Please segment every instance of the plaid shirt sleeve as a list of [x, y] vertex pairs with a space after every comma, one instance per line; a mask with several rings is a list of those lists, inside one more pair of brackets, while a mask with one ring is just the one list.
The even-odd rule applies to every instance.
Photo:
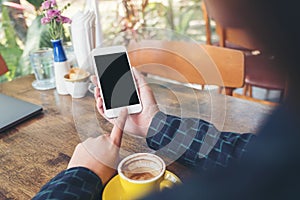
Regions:
[[75, 167], [77, 168], [72, 168], [61, 172], [52, 179], [42, 187], [40, 191], [31, 199], [36, 200], [60, 199], [68, 200], [92, 200], [101, 199], [101, 193], [103, 186], [100, 178], [90, 170], [86, 168], [80, 167]]
[[240, 159], [246, 149], [247, 144], [250, 142], [254, 135], [249, 133], [242, 134], [230, 132], [220, 132], [211, 124], [201, 119], [189, 118], [180, 118], [175, 116], [167, 115], [159, 111], [154, 117], [148, 130], [147, 141], [148, 146], [153, 149], [159, 151], [163, 151], [163, 154], [169, 156], [167, 157], [175, 158], [187, 165], [206, 170], [207, 169], [212, 169], [216, 167], [226, 167], [234, 160]]

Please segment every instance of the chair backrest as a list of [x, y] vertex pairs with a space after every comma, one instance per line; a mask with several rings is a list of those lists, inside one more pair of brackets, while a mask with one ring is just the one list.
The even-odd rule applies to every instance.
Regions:
[[5, 74], [8, 70], [8, 68], [5, 61], [1, 55], [0, 53], [0, 75], [1, 75]]
[[[219, 37], [219, 46], [242, 50], [246, 54], [245, 61], [246, 74], [245, 77], [245, 85], [249, 85], [251, 81], [251, 85], [268, 89], [281, 88], [285, 88], [285, 83], [287, 80], [286, 73], [282, 72], [275, 68], [276, 66], [273, 58], [261, 50], [256, 42], [252, 41], [253, 37], [248, 34], [251, 31], [246, 30], [246, 26], [239, 18], [241, 7], [245, 6], [245, 2], [241, 1], [221, 0], [203, 0], [201, 6], [206, 24], [206, 34], [207, 44], [212, 44], [211, 37], [212, 39], [211, 30], [211, 19], [216, 23], [216, 32]], [[253, 56], [254, 50], [259, 50], [254, 53], [262, 54], [265, 56]], [[281, 77], [276, 79], [271, 77]]]
[[[211, 33], [210, 20], [214, 20], [216, 24], [216, 32], [219, 37], [219, 45], [222, 47], [226, 47], [226, 41], [230, 42], [241, 47], [246, 48], [250, 50], [257, 50], [257, 48], [254, 44], [251, 39], [253, 37], [249, 37], [247, 31], [242, 28], [239, 24], [239, 20], [234, 13], [227, 12], [226, 8], [228, 2], [223, 0], [203, 0], [201, 6], [206, 24], [206, 30], [207, 44], [211, 44]], [[228, 26], [230, 23], [230, 27]]]
[[[144, 40], [137, 42], [131, 42], [128, 47], [128, 54], [132, 66], [137, 67], [144, 73], [148, 73], [184, 83], [189, 83], [203, 85], [215, 85], [231, 89], [242, 87], [244, 83], [244, 55], [241, 51], [207, 45], [198, 44], [190, 42], [175, 41]], [[225, 94], [232, 95], [232, 91], [228, 90]]]

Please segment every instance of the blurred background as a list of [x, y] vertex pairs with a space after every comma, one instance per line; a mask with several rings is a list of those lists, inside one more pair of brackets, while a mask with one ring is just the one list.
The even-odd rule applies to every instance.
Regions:
[[[56, 0], [60, 9], [69, 3], [72, 4], [62, 14], [71, 18], [79, 11], [84, 11], [89, 1], [97, 1], [98, 4], [103, 37], [104, 41], [113, 38], [116, 34], [130, 31], [137, 32], [145, 27], [153, 27], [160, 29], [167, 29], [172, 30], [179, 34], [189, 37], [196, 42], [203, 43], [207, 42], [205, 14], [201, 6], [204, 0]], [[41, 25], [42, 12], [41, 5], [44, 0], [0, 0], [0, 52], [8, 66], [9, 71], [0, 77], [0, 82], [10, 81], [17, 77], [33, 73], [29, 60], [29, 54], [32, 50], [44, 47], [52, 47], [51, 41], [48, 33], [47, 26]], [[253, 86], [253, 97], [274, 102], [280, 102], [283, 91], [273, 90]], [[63, 39], [67, 56], [70, 58], [73, 52], [70, 35], [70, 25], [64, 26], [64, 37]], [[211, 41], [214, 45], [219, 39], [216, 30], [216, 23], [212, 20], [210, 21]], [[243, 94], [243, 88], [239, 88], [235, 90], [235, 94]]]
[[[196, 41], [205, 43], [205, 22], [203, 19], [201, 8], [201, 0], [98, 0], [99, 10], [101, 17], [101, 22], [104, 40], [114, 36], [114, 34], [130, 29], [136, 31], [143, 27], [153, 27], [165, 29], [170, 29], [181, 34], [188, 36]], [[40, 21], [42, 13], [40, 6], [44, 0], [0, 0], [0, 51], [8, 66], [9, 72], [0, 77], [0, 82], [9, 81], [17, 77], [32, 73], [32, 70], [29, 61], [29, 52], [40, 47], [52, 47], [47, 30], [47, 26], [41, 25]], [[62, 7], [68, 3], [72, 4], [62, 13], [66, 16], [72, 18], [77, 11], [84, 10], [87, 0], [57, 0], [58, 7]], [[65, 26], [64, 42], [66, 46], [70, 45], [70, 28]]]

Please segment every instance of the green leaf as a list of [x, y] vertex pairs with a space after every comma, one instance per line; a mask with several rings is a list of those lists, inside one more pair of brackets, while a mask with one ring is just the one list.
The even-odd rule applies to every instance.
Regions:
[[154, 2], [153, 3], [149, 3], [145, 9], [145, 15], [150, 14], [155, 11], [160, 16], [164, 16], [167, 10], [167, 7], [162, 4], [163, 3]]
[[9, 13], [7, 7], [3, 6], [5, 7], [2, 7], [2, 25], [4, 29], [4, 33], [6, 38], [6, 43], [8, 48], [18, 46], [16, 40], [16, 34], [14, 29], [11, 23], [10, 16], [9, 18]]
[[172, 30], [175, 30], [174, 17], [173, 5], [173, 1], [172, 0], [168, 0], [169, 7], [168, 5], [168, 7], [166, 16], [167, 20], [167, 21], [169, 25]]
[[5, 37], [5, 41], [1, 41], [2, 45], [0, 42], [0, 50], [1, 54], [5, 60], [9, 70], [10, 71], [5, 74], [6, 75], [0, 76], [0, 82], [9, 81], [16, 77], [19, 74], [16, 74], [19, 59], [22, 53], [22, 51], [18, 45], [16, 41], [16, 34], [10, 20], [7, 7], [2, 7], [2, 21], [0, 21], [1, 24], [0, 27], [3, 28]]
[[186, 32], [189, 27], [189, 22], [194, 18], [195, 10], [192, 8], [191, 8], [184, 13], [186, 14], [182, 14], [180, 17], [179, 23], [177, 27], [178, 27], [178, 30], [177, 31], [183, 34]]
[[20, 67], [19, 67], [17, 72], [23, 74], [27, 74], [31, 73], [32, 70], [30, 65], [29, 56], [30, 52], [37, 49], [41, 47], [52, 47], [48, 30], [48, 26], [42, 25], [40, 21], [42, 17], [43, 16], [39, 15], [33, 21], [30, 27], [28, 28], [26, 41], [24, 50], [20, 60]]
[[1, 54], [3, 57], [4, 58], [9, 70], [6, 74], [0, 77], [0, 82], [9, 81], [19, 75], [16, 73], [18, 65], [18, 61], [21, 55], [22, 55], [22, 51], [18, 46], [7, 48], [6, 46], [0, 45], [0, 50]]
[[43, 2], [45, 1], [43, 0], [27, 0], [28, 2], [34, 6], [36, 10], [38, 10]]

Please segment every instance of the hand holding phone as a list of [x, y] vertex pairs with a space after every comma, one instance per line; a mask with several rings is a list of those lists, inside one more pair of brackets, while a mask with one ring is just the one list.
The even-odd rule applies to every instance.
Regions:
[[[143, 75], [134, 68], [133, 67], [133, 72], [135, 80], [138, 90], [143, 110], [140, 113], [132, 115], [128, 115], [125, 126], [124, 131], [129, 134], [135, 135], [137, 136], [146, 137], [151, 122], [154, 116], [159, 110], [159, 109], [152, 90], [149, 86], [145, 80]], [[105, 116], [104, 111], [103, 100], [100, 93], [100, 89], [97, 82], [97, 78], [94, 74], [91, 78], [92, 82], [97, 86], [94, 89], [94, 95], [96, 102], [97, 109], [101, 115], [107, 119], [107, 120], [113, 124], [115, 124], [115, 118], [109, 119]]]
[[105, 116], [109, 118], [113, 118], [118, 117], [120, 112], [122, 108], [126, 107], [128, 111], [128, 114], [138, 113], [142, 111], [142, 107], [140, 99], [132, 72], [126, 49], [124, 46], [113, 46], [107, 47], [94, 49], [92, 53], [93, 59], [93, 64], [97, 78], [98, 83], [103, 101], [104, 112]]

